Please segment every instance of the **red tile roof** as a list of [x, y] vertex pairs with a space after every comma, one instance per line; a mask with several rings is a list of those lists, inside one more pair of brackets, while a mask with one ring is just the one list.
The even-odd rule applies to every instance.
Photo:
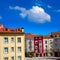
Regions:
[[33, 38], [37, 35], [33, 34], [28, 33], [30, 34], [25, 34], [25, 38]]
[[52, 34], [49, 34], [42, 37], [45, 39], [53, 38], [51, 36], [51, 35]]
[[55, 35], [60, 35], [60, 31], [58, 32], [53, 32], [50, 34]]
[[0, 24], [0, 33], [25, 33], [23, 32], [22, 32], [22, 28], [10, 29], [12, 28], [4, 28], [2, 24]]

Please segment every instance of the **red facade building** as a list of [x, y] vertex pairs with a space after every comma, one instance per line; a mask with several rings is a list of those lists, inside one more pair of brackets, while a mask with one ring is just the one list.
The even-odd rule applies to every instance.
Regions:
[[38, 58], [38, 56], [42, 57], [44, 50], [44, 49], [43, 45], [44, 47], [43, 42], [43, 36], [38, 36], [34, 37], [34, 52], [35, 56], [37, 56]]

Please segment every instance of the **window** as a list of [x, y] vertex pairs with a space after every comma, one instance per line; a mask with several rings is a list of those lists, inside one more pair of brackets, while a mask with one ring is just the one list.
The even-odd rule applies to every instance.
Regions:
[[58, 49], [60, 46], [59, 44], [55, 45], [57, 46]]
[[45, 47], [47, 48], [47, 44]]
[[42, 45], [40, 45], [40, 48], [42, 48]]
[[53, 48], [53, 45], [50, 45], [51, 48]]
[[6, 48], [8, 47], [4, 48], [4, 53], [7, 54], [8, 52], [8, 48]]
[[35, 44], [38, 44], [38, 41], [35, 41]]
[[31, 39], [29, 42], [29, 45], [33, 44], [32, 43]]
[[18, 47], [18, 52], [21, 52], [21, 47]]
[[4, 38], [4, 43], [8, 43], [8, 38]]
[[18, 27], [18, 31], [22, 31], [19, 29]]
[[8, 60], [8, 57], [5, 57], [4, 60]]
[[21, 38], [18, 38], [18, 42], [21, 42]]
[[54, 36], [57, 37], [57, 35]]
[[32, 50], [32, 46], [29, 46], [30, 52]]
[[14, 47], [11, 47], [11, 51], [14, 52]]
[[51, 44], [53, 44], [52, 40], [50, 43]]
[[38, 48], [38, 46], [35, 46], [36, 51]]
[[51, 39], [50, 41], [52, 41]]
[[11, 38], [11, 42], [14, 42], [14, 38]]
[[42, 43], [41, 39], [39, 42], [40, 43]]
[[47, 44], [47, 41], [45, 41], [45, 44]]
[[11, 57], [11, 60], [14, 60], [14, 57]]
[[21, 60], [21, 56], [18, 56], [18, 60]]
[[8, 28], [5, 28], [5, 31], [8, 31]]

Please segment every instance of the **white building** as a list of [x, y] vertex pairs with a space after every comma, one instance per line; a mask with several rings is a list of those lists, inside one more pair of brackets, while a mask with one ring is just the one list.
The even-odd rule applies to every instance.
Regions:
[[53, 51], [53, 41], [54, 39], [50, 37], [46, 36], [45, 36], [43, 40], [44, 42], [44, 56], [54, 56]]
[[35, 35], [33, 34], [28, 33], [30, 34], [25, 34], [25, 48], [26, 52], [34, 52], [34, 39]]

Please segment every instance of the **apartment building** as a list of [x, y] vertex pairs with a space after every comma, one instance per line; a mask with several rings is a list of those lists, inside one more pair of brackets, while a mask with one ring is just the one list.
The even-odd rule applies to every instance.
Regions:
[[55, 38], [54, 39], [54, 43], [53, 41], [54, 45], [53, 43], [54, 48], [53, 46], [54, 50], [54, 53], [55, 57], [60, 57], [60, 32], [52, 32], [51, 35], [51, 37]]
[[44, 56], [46, 57], [50, 57], [54, 56], [54, 51], [53, 53], [54, 48], [53, 50], [53, 44], [54, 38], [52, 38], [49, 36], [44, 36], [43, 40], [44, 46]]
[[26, 38], [25, 39], [26, 43], [25, 41], [26, 47], [26, 52], [34, 52], [34, 56], [39, 57], [37, 56], [42, 57], [42, 56], [47, 57], [60, 57], [60, 32], [52, 32], [51, 34], [43, 36], [40, 36], [32, 34], [26, 34], [25, 36]]
[[14, 29], [2, 27], [4, 26], [1, 24], [0, 25], [0, 60], [25, 60], [25, 46], [24, 33], [24, 29], [22, 28], [18, 28]]
[[26, 45], [25, 43], [26, 48], [26, 52], [34, 52], [34, 38], [36, 35], [30, 33], [26, 33], [28, 34], [25, 34], [25, 41]]
[[37, 58], [38, 56], [41, 57], [43, 56], [44, 49], [43, 45], [44, 47], [43, 42], [43, 36], [38, 36], [38, 34], [35, 38], [34, 36], [34, 54]]

